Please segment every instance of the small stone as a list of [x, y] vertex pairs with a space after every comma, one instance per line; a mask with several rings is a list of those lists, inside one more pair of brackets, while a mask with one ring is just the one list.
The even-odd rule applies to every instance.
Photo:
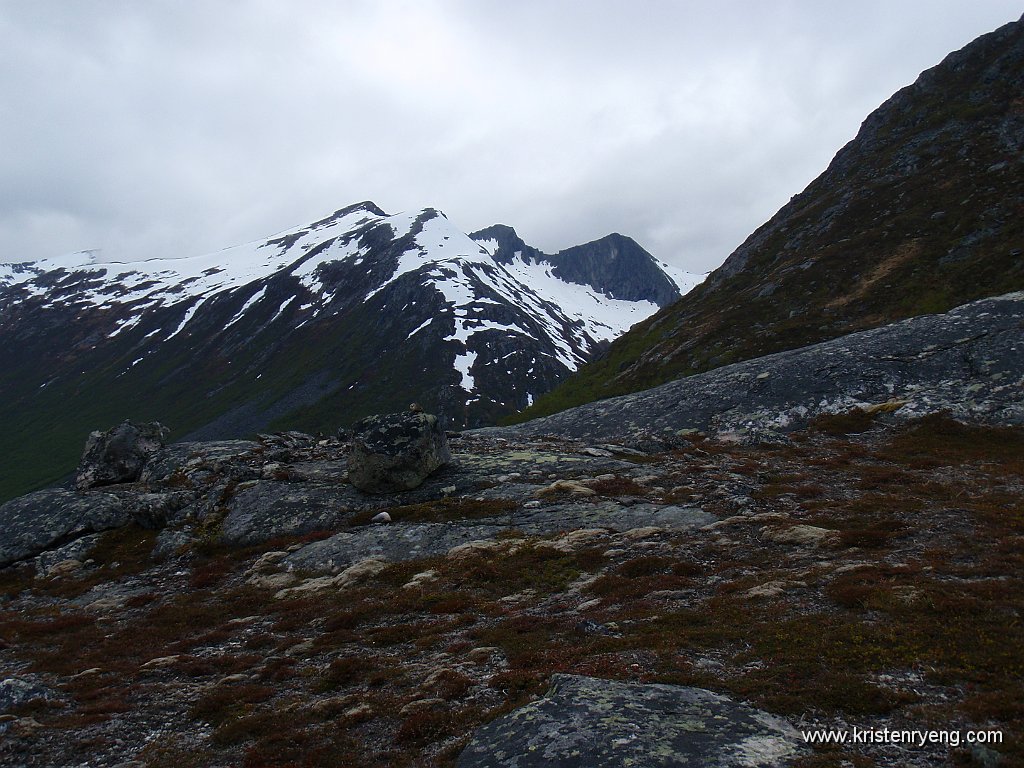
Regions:
[[818, 547], [833, 546], [839, 543], [839, 532], [832, 530], [804, 524], [800, 524], [787, 528], [766, 528], [760, 536], [764, 539], [778, 543]]
[[537, 542], [534, 547], [550, 549], [566, 553], [572, 553], [592, 544], [597, 540], [607, 537], [607, 530], [594, 528], [592, 529], [580, 529], [566, 533], [553, 540]]
[[288, 599], [305, 596], [317, 592], [335, 587], [335, 577], [331, 576], [325, 576], [315, 578], [305, 579], [295, 586], [279, 590], [274, 594], [275, 599]]
[[44, 726], [32, 717], [25, 717], [13, 721], [11, 727], [16, 734], [21, 735], [29, 735], [39, 730]]
[[115, 595], [100, 598], [88, 604], [86, 608], [90, 610], [101, 611], [119, 610], [127, 604], [128, 597], [121, 595]]
[[345, 588], [366, 580], [378, 574], [390, 565], [390, 561], [377, 557], [371, 557], [358, 562], [348, 567], [333, 579], [339, 588]]
[[236, 683], [243, 682], [250, 679], [250, 676], [242, 673], [235, 673], [221, 678], [217, 683], [217, 685], [231, 684]]
[[586, 447], [582, 452], [587, 455], [595, 457], [605, 458], [612, 457], [613, 453], [610, 451], [602, 448], [590, 447]]
[[80, 560], [74, 559], [68, 559], [57, 563], [50, 567], [46, 574], [47, 578], [61, 578], [73, 574], [82, 569], [83, 564]]
[[511, 553], [517, 551], [520, 545], [515, 542], [491, 540], [475, 540], [458, 545], [448, 550], [446, 557], [457, 560], [465, 558], [496, 554], [504, 551]]
[[382, 511], [374, 516], [371, 520], [372, 523], [384, 523], [384, 524], [392, 522], [392, 519], [389, 513], [385, 511]]
[[577, 606], [576, 609], [578, 611], [586, 611], [600, 606], [602, 601], [598, 598], [599, 599], [592, 599], [585, 601]]
[[309, 712], [320, 718], [326, 718], [333, 717], [347, 710], [356, 699], [353, 695], [331, 697], [317, 701], [309, 706]]
[[501, 648], [493, 646], [483, 646], [474, 648], [467, 652], [466, 657], [473, 662], [480, 663], [490, 660], [494, 655], [502, 653]]
[[439, 577], [438, 571], [432, 569], [415, 574], [407, 583], [403, 585], [403, 588], [409, 589], [422, 587], [424, 584], [436, 581]]
[[619, 538], [629, 541], [638, 541], [655, 537], [663, 534], [667, 532], [665, 528], [654, 526], [645, 526], [637, 528], [630, 529], [619, 534]]
[[749, 598], [766, 598], [777, 597], [795, 588], [806, 587], [806, 582], [778, 580], [768, 582], [754, 587], [743, 593], [743, 596]]
[[291, 573], [282, 572], [273, 574], [257, 574], [246, 580], [248, 584], [257, 588], [264, 589], [282, 590], [293, 585], [298, 581], [298, 577]]
[[167, 667], [177, 663], [180, 658], [180, 655], [170, 655], [172, 656], [156, 657], [144, 663], [140, 666], [140, 669], [158, 669]]
[[271, 569], [282, 561], [289, 553], [285, 551], [269, 551], [260, 556], [253, 564], [250, 568], [250, 572], [259, 572], [264, 570]]
[[314, 644], [312, 640], [305, 640], [291, 646], [283, 652], [287, 656], [298, 656], [310, 653], [314, 648]]
[[367, 704], [361, 704], [347, 710], [343, 713], [343, 717], [349, 720], [358, 722], [367, 720], [371, 718], [373, 714], [372, 708]]
[[594, 496], [597, 492], [577, 482], [562, 479], [564, 480], [556, 480], [549, 485], [537, 491], [537, 495], [565, 492], [576, 495], [589, 496]]

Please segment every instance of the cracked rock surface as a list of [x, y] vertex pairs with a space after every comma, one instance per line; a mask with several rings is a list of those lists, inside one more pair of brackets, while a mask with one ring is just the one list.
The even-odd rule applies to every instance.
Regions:
[[969, 303], [943, 314], [923, 316], [828, 341], [719, 368], [703, 374], [679, 379], [646, 391], [594, 402], [514, 427], [481, 430], [490, 434], [528, 436], [555, 434], [594, 441], [612, 439], [627, 443], [660, 440], [670, 444], [691, 431], [757, 436], [803, 428], [817, 415], [893, 403], [899, 419], [945, 410], [960, 418], [998, 423], [1024, 424], [1024, 291]]
[[551, 687], [545, 697], [479, 728], [457, 761], [458, 768], [616, 768], [633, 765], [655, 768], [690, 765], [712, 768], [769, 768], [791, 764], [794, 757], [807, 750], [794, 728], [784, 720], [703, 689], [682, 686], [629, 684], [581, 676], [554, 674]]

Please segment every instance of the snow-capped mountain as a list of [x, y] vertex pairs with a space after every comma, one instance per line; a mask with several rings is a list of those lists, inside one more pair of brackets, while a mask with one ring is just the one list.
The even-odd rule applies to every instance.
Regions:
[[202, 256], [123, 262], [104, 261], [99, 252], [89, 251], [33, 262], [0, 264], [0, 386], [6, 423], [32, 417], [25, 427], [55, 418], [80, 441], [84, 431], [129, 416], [160, 419], [179, 435], [234, 436], [274, 427], [330, 429], [375, 411], [404, 408], [413, 400], [444, 416], [451, 427], [482, 425], [527, 406], [614, 338], [696, 284], [701, 278], [672, 271], [629, 239], [617, 234], [549, 256], [523, 243], [511, 228], [499, 225], [467, 236], [435, 209], [390, 215], [368, 202], [347, 207], [322, 220], [259, 241]]

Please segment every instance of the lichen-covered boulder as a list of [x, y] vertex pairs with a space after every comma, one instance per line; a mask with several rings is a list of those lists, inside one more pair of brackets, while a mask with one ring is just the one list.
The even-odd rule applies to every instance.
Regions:
[[798, 733], [782, 719], [703, 689], [669, 685], [642, 685], [571, 675], [554, 675], [553, 686], [545, 698], [525, 706], [478, 729], [458, 759], [457, 768], [584, 768], [698, 766], [705, 768], [773, 768], [789, 765], [806, 750]]
[[118, 496], [104, 492], [81, 494], [65, 489], [45, 489], [9, 501], [0, 506], [0, 567], [32, 557], [40, 553], [88, 534], [122, 526], [132, 521], [132, 510]]
[[80, 490], [101, 486], [137, 481], [148, 459], [163, 447], [168, 429], [157, 422], [137, 424], [127, 420], [107, 432], [94, 431], [89, 435], [76, 475], [75, 486]]
[[349, 479], [353, 486], [367, 493], [391, 493], [415, 489], [434, 471], [450, 461], [451, 457], [445, 433], [434, 415], [422, 413], [410, 412], [406, 413], [370, 416], [354, 425], [349, 462]]

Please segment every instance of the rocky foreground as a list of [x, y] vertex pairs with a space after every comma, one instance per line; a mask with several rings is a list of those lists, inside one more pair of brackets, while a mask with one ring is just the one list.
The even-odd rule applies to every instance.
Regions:
[[[162, 426], [126, 424], [90, 437], [73, 487], [45, 489], [0, 505], [0, 764], [23, 766], [580, 766], [904, 766], [1024, 764], [1024, 557], [1023, 294], [1013, 294], [908, 322], [743, 364], [515, 429], [448, 433], [423, 412], [368, 419], [351, 435], [271, 434], [252, 440], [165, 444]], [[809, 742], [813, 730], [946, 732], [923, 744]], [[983, 745], [956, 739], [969, 730], [989, 734]]]
[[[412, 492], [365, 496], [346, 482], [348, 441], [289, 433], [255, 440], [167, 446], [148, 459], [140, 481], [41, 494], [74, 494], [82, 506], [107, 509], [109, 530], [69, 537], [69, 543], [18, 559], [2, 573], [0, 764], [33, 766], [534, 765], [677, 764], [685, 745], [713, 765], [1010, 765], [1023, 759], [1024, 429], [964, 425], [939, 415], [898, 424], [892, 414], [858, 411], [820, 419], [784, 441], [759, 446], [692, 435], [668, 452], [644, 453], [618, 445], [535, 438], [514, 440], [475, 433], [448, 436], [453, 460]], [[800, 729], [865, 728], [999, 729], [1004, 743], [979, 746], [805, 745]], [[391, 522], [370, 522], [385, 509]]]

